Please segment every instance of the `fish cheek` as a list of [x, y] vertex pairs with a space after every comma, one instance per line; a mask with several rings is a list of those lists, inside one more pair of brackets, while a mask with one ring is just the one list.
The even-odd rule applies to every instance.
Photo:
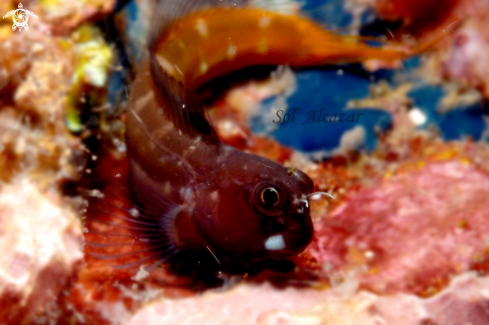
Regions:
[[215, 191], [211, 193], [211, 199], [206, 199], [204, 195], [199, 198], [196, 209], [194, 209], [194, 219], [203, 236], [215, 250], [224, 255], [236, 257], [251, 258], [263, 255], [263, 241], [266, 237], [265, 230], [260, 219], [256, 214], [253, 207], [248, 203], [243, 188], [235, 187], [237, 188], [228, 188], [219, 191], [219, 198], [218, 202], [213, 202], [212, 195]]
[[298, 214], [288, 220], [285, 225], [285, 229], [283, 233], [284, 241], [287, 248], [288, 253], [291, 255], [299, 254], [301, 252], [309, 245], [312, 240], [313, 234], [313, 226], [311, 218], [309, 214]]

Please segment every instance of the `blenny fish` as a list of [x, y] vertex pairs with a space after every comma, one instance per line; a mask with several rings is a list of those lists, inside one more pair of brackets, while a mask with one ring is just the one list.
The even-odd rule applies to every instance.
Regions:
[[[134, 267], [151, 260], [161, 263], [176, 252], [183, 250], [196, 250], [207, 251], [217, 259], [223, 258], [239, 260], [291, 257], [302, 252], [312, 240], [313, 228], [310, 213], [309, 200], [326, 193], [314, 192], [314, 182], [303, 172], [253, 154], [243, 152], [222, 143], [211, 122], [203, 103], [194, 91], [213, 78], [250, 66], [259, 65], [289, 65], [295, 67], [315, 66], [341, 62], [358, 62], [368, 59], [395, 60], [408, 56], [407, 51], [372, 47], [348, 37], [334, 35], [307, 19], [248, 6], [244, 1], [200, 1], [165, 1], [159, 4], [148, 42], [148, 52], [131, 87], [126, 116], [126, 137], [131, 206], [114, 199], [98, 213], [110, 218], [89, 217], [98, 226], [88, 225], [89, 234], [102, 236], [103, 241], [94, 242], [87, 235], [87, 245], [103, 250], [106, 254], [92, 253], [95, 257], [112, 261], [131, 256], [134, 262], [114, 265], [118, 267]], [[97, 191], [97, 198], [105, 195]], [[116, 247], [121, 254], [113, 254]]]

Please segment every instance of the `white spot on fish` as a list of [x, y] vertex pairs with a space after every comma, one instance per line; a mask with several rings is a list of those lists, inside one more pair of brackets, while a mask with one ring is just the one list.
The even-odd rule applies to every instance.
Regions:
[[167, 195], [171, 193], [172, 187], [170, 182], [168, 181], [166, 181], [163, 189], [165, 194], [167, 194]]
[[265, 241], [264, 247], [265, 245], [265, 249], [273, 251], [276, 250], [280, 250], [285, 248], [286, 246], [282, 234], [277, 235], [271, 236]]
[[90, 195], [97, 198], [101, 198], [101, 199], [105, 197], [105, 195], [101, 192], [100, 191], [95, 189], [96, 190], [92, 190], [90, 193]]
[[234, 58], [236, 55], [237, 51], [237, 47], [233, 45], [230, 45], [227, 50], [227, 55], [229, 60], [234, 59]]
[[213, 191], [210, 195], [210, 197], [213, 201], [217, 201], [219, 198], [219, 194], [217, 190], [215, 191]]
[[158, 54], [158, 55], [155, 56], [158, 62], [163, 69], [167, 72], [172, 75], [174, 74], [174, 67], [167, 59], [162, 56]]
[[263, 29], [269, 26], [271, 19], [270, 17], [264, 17], [260, 18], [260, 19], [258, 23], [259, 27]]
[[151, 100], [153, 97], [153, 93], [154, 92], [150, 91], [143, 96], [136, 100], [134, 109], [137, 111], [139, 111], [143, 109]]
[[204, 19], [200, 18], [199, 18], [195, 27], [200, 35], [203, 37], [208, 37], [208, 30], [207, 25]]
[[195, 200], [195, 196], [193, 190], [190, 188], [183, 188], [183, 192], [181, 192], [181, 196], [183, 196], [185, 201], [188, 202], [194, 202]]
[[207, 72], [208, 68], [208, 64], [204, 61], [202, 61], [199, 68], [201, 73], [203, 74], [203, 73]]

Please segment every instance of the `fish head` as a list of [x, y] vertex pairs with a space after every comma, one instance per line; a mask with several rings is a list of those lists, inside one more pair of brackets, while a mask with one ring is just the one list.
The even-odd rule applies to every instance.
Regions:
[[305, 249], [312, 239], [313, 229], [307, 197], [313, 190], [313, 181], [302, 171], [287, 168], [275, 162], [253, 155], [235, 151], [236, 159], [228, 158], [225, 165], [216, 174], [214, 182], [210, 182], [199, 192], [194, 211], [194, 221], [202, 235], [213, 249], [220, 254], [242, 259], [247, 258], [279, 258], [297, 255]]

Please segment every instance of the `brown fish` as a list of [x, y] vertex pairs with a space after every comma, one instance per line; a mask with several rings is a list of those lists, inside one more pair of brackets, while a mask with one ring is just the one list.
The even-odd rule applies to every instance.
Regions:
[[[201, 9], [205, 4], [227, 3], [223, 1], [184, 1], [170, 3], [160, 9], [161, 15], [154, 20], [157, 25], [149, 40], [148, 52], [132, 85], [129, 97], [126, 130], [126, 138], [130, 185], [135, 207], [121, 207], [117, 213], [107, 212], [126, 223], [105, 222], [110, 226], [123, 228], [126, 232], [117, 236], [134, 239], [128, 242], [93, 245], [98, 247], [148, 244], [151, 248], [117, 255], [93, 255], [101, 258], [112, 259], [142, 253], [145, 257], [124, 266], [136, 266], [151, 258], [160, 257], [159, 263], [177, 251], [189, 249], [210, 251], [214, 256], [240, 260], [294, 256], [303, 251], [311, 241], [313, 232], [309, 203], [314, 186], [312, 180], [298, 169], [291, 169], [259, 156], [239, 151], [221, 142], [210, 120], [202, 102], [193, 90], [215, 77], [250, 65], [267, 64], [289, 64], [295, 66], [307, 66], [337, 62], [360, 61], [367, 58], [396, 59], [407, 55], [404, 51], [375, 48], [329, 33], [306, 19], [248, 7], [216, 7]], [[112, 229], [101, 235], [116, 237]]]
[[214, 254], [242, 258], [288, 256], [300, 253], [311, 241], [313, 231], [307, 197], [313, 190], [313, 182], [308, 176], [297, 170], [292, 171], [277, 163], [255, 155], [242, 152], [224, 144], [220, 141], [200, 99], [186, 87], [167, 74], [160, 66], [154, 56], [150, 55], [146, 61], [131, 90], [127, 123], [127, 147], [131, 173], [130, 178], [133, 192], [143, 206], [151, 205], [155, 199], [167, 202], [170, 208], [161, 212], [159, 225], [163, 234], [177, 249], [210, 249]]

